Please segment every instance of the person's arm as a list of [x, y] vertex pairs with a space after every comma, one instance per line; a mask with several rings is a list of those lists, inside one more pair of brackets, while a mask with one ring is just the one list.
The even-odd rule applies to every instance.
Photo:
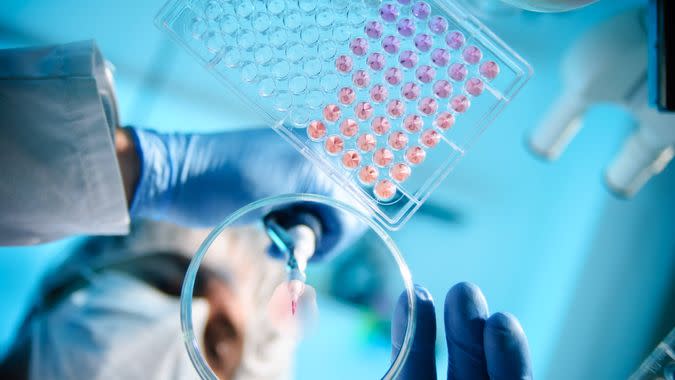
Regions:
[[[103, 61], [93, 42], [0, 52], [0, 113], [3, 117], [0, 133], [0, 231], [0, 245], [30, 245], [79, 234], [115, 235], [128, 233], [130, 217], [155, 219], [191, 227], [212, 227], [239, 208], [268, 196], [291, 193], [313, 193], [348, 201], [346, 195], [313, 165], [269, 128], [263, 128], [207, 134], [163, 133], [132, 127], [117, 129], [115, 104], [110, 76], [105, 70]], [[323, 234], [316, 253], [335, 251], [363, 231], [353, 220], [337, 215], [329, 209], [310, 210], [321, 220]]]
[[128, 130], [118, 127], [115, 131], [115, 150], [119, 167], [121, 174], [126, 198], [128, 206], [130, 206], [136, 189], [141, 169], [141, 165], [139, 157], [137, 153], [135, 143]]

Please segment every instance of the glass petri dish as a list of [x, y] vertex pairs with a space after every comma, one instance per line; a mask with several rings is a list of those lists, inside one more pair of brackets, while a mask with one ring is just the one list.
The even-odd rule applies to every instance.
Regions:
[[[289, 378], [293, 379], [396, 378], [409, 352], [415, 328], [415, 298], [410, 272], [397, 247], [382, 227], [360, 211], [348, 205], [326, 197], [307, 194], [292, 194], [267, 198], [251, 203], [232, 214], [210, 232], [192, 259], [184, 280], [181, 295], [181, 326], [189, 356], [199, 376], [206, 380], [238, 378]], [[302, 297], [312, 298], [305, 311], [301, 310], [292, 325], [280, 323], [270, 311], [275, 290], [287, 279], [286, 262], [268, 253], [272, 243], [265, 231], [262, 219], [271, 211], [299, 204], [331, 208], [331, 212], [342, 213], [367, 225], [367, 232], [347, 248], [319, 260], [310, 260], [306, 273], [308, 289]], [[392, 314], [398, 301], [407, 302], [406, 329], [402, 346], [396, 357], [392, 357], [389, 332]]]

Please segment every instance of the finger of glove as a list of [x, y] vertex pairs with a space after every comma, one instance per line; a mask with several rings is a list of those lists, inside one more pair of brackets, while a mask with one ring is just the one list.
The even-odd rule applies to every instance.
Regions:
[[[436, 326], [435, 310], [431, 294], [423, 287], [416, 285], [414, 292], [416, 304], [415, 312], [416, 326], [410, 350], [397, 379], [406, 380], [436, 380], [435, 348]], [[403, 292], [399, 298], [393, 317], [391, 334], [392, 338], [392, 361], [396, 359], [403, 345], [407, 326], [407, 319], [410, 309], [406, 292]]]
[[486, 300], [479, 288], [474, 284], [463, 282], [452, 287], [447, 294], [445, 302], [445, 326], [448, 351], [448, 380], [488, 380], [486, 361], [483, 344], [483, 339], [485, 323], [488, 315], [488, 308]]
[[505, 313], [496, 313], [487, 320], [484, 335], [484, 345], [488, 372], [491, 380], [510, 380], [515, 379], [532, 380], [532, 371], [527, 338], [519, 322], [513, 315]]

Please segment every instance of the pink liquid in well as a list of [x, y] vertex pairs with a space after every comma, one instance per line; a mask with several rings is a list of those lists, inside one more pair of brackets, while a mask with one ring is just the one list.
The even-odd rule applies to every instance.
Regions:
[[428, 131], [424, 131], [420, 137], [420, 142], [424, 145], [430, 148], [435, 146], [439, 143], [440, 139], [441, 138], [440, 133], [435, 130], [426, 130]]
[[340, 124], [340, 131], [342, 135], [349, 138], [355, 136], [358, 132], [359, 129], [358, 124], [355, 120], [347, 118], [343, 120]]
[[354, 55], [360, 56], [364, 56], [367, 53], [369, 45], [367, 40], [363, 38], [359, 37], [357, 37], [350, 42], [350, 48]]
[[491, 80], [497, 77], [500, 71], [499, 65], [496, 62], [492, 61], [488, 61], [481, 64], [479, 71], [481, 75], [485, 78], [489, 80]]
[[373, 184], [377, 179], [379, 175], [379, 173], [378, 169], [372, 166], [368, 165], [362, 168], [359, 172], [359, 178], [362, 183], [367, 184]]
[[423, 126], [423, 120], [420, 116], [416, 115], [409, 115], [404, 119], [403, 124], [404, 128], [411, 133], [415, 133], [419, 131], [420, 131]]
[[404, 181], [410, 176], [411, 172], [411, 168], [407, 165], [403, 163], [400, 163], [393, 165], [391, 169], [390, 170], [390, 176], [395, 180], [398, 182], [402, 182]]
[[374, 135], [370, 134], [362, 134], [357, 140], [357, 145], [362, 152], [367, 152], [372, 151], [375, 147], [377, 143], [377, 141]]
[[329, 121], [330, 122], [334, 122], [338, 120], [340, 118], [341, 112], [340, 108], [337, 105], [333, 104], [329, 104], [324, 107], [323, 113], [325, 120]]
[[443, 112], [438, 115], [438, 116], [435, 121], [435, 125], [439, 128], [443, 130], [447, 130], [451, 128], [454, 124], [455, 120], [454, 115], [448, 112]]
[[337, 154], [341, 152], [344, 148], [344, 142], [342, 138], [338, 136], [329, 136], [326, 140], [325, 144], [325, 148], [328, 153], [333, 154]]
[[351, 88], [347, 87], [344, 87], [339, 90], [338, 97], [339, 100], [341, 104], [349, 105], [353, 103], [356, 97], [356, 95], [355, 91]]
[[413, 15], [419, 19], [425, 19], [429, 16], [431, 12], [431, 8], [429, 4], [423, 1], [418, 1], [413, 5], [412, 10]]
[[416, 48], [422, 52], [426, 52], [430, 50], [433, 45], [433, 37], [430, 35], [423, 33], [419, 33], [421, 34], [416, 35], [414, 39], [414, 44]]
[[396, 193], [396, 186], [390, 181], [385, 179], [380, 181], [375, 185], [374, 192], [377, 198], [381, 200], [388, 200], [392, 198]]
[[471, 78], [466, 82], [465, 87], [466, 92], [473, 96], [477, 96], [481, 95], [484, 89], [484, 84], [482, 80], [477, 78]]
[[393, 85], [397, 85], [401, 82], [403, 75], [400, 69], [391, 67], [385, 71], [385, 79], [389, 84]]
[[399, 56], [399, 63], [404, 67], [409, 69], [414, 67], [418, 62], [418, 57], [416, 53], [410, 50], [403, 50]]
[[401, 94], [405, 99], [410, 100], [415, 100], [419, 97], [421, 89], [418, 85], [412, 82], [408, 82], [403, 85], [401, 89]]
[[387, 105], [387, 111], [389, 115], [395, 118], [397, 118], [403, 115], [405, 111], [405, 106], [402, 101], [398, 100], [399, 99], [395, 99], [390, 101]]
[[373, 162], [377, 165], [381, 167], [385, 167], [391, 163], [393, 159], [393, 153], [389, 150], [385, 148], [381, 148], [377, 150], [376, 150], [373, 156]]
[[377, 71], [382, 70], [386, 62], [385, 58], [382, 54], [378, 53], [373, 53], [368, 56], [366, 63], [373, 70]]
[[359, 88], [364, 88], [370, 85], [370, 76], [366, 71], [362, 70], [356, 70], [352, 76], [352, 80], [355, 86]]
[[448, 30], [448, 23], [446, 19], [440, 16], [435, 16], [430, 19], [428, 24], [429, 28], [433, 33], [437, 34], [441, 34]]
[[395, 150], [401, 150], [405, 148], [407, 146], [408, 142], [408, 137], [405, 133], [398, 131], [399, 132], [395, 132], [390, 135], [388, 140], [390, 147], [394, 149]]
[[380, 103], [384, 102], [387, 98], [388, 96], [388, 92], [387, 88], [382, 85], [378, 84], [372, 87], [370, 91], [370, 96], [372, 100], [376, 103]]
[[387, 22], [392, 22], [396, 20], [399, 14], [398, 8], [393, 4], [384, 3], [380, 8], [379, 12], [382, 19]]
[[463, 52], [462, 51], [462, 55], [465, 61], [470, 64], [477, 64], [482, 58], [482, 51], [477, 47], [472, 45], [465, 48]]
[[463, 113], [464, 112], [470, 107], [471, 103], [469, 99], [466, 96], [462, 95], [458, 95], [452, 99], [450, 103], [450, 106], [455, 112], [459, 113]]
[[440, 98], [445, 98], [449, 97], [452, 92], [452, 84], [449, 82], [445, 80], [441, 80], [436, 82], [433, 86], [433, 90], [434, 94]]
[[446, 50], [441, 48], [437, 48], [432, 51], [431, 55], [431, 59], [434, 64], [438, 66], [446, 66], [448, 63], [450, 59], [450, 53]]
[[426, 156], [426, 153], [423, 148], [419, 147], [420, 146], [416, 146], [408, 149], [406, 153], [406, 158], [411, 164], [416, 165], [417, 165], [423, 162]]
[[397, 29], [400, 35], [404, 36], [405, 37], [409, 37], [413, 35], [415, 33], [416, 29], [415, 22], [412, 20], [408, 18], [403, 18], [398, 21], [397, 25]]
[[438, 108], [438, 104], [435, 99], [428, 97], [421, 99], [418, 105], [418, 107], [419, 111], [426, 115], [430, 115], [434, 114], [437, 110]]
[[378, 135], [382, 135], [386, 134], [389, 130], [391, 126], [389, 121], [387, 118], [383, 117], [375, 117], [372, 122], [371, 125], [373, 132]]
[[373, 112], [373, 108], [371, 104], [367, 102], [359, 102], [355, 107], [355, 112], [357, 117], [361, 120], [366, 120], [371, 117]]
[[376, 21], [368, 21], [364, 27], [364, 31], [368, 37], [375, 39], [379, 39], [380, 38], [382, 34], [383, 28], [382, 24]]
[[463, 81], [466, 77], [468, 73], [466, 66], [460, 63], [453, 63], [448, 69], [448, 74], [450, 78], [456, 81]]
[[383, 39], [381, 44], [383, 49], [388, 53], [390, 54], [394, 54], [398, 52], [400, 48], [400, 40], [396, 37], [392, 35], [389, 35]]
[[337, 70], [342, 73], [347, 73], [352, 70], [353, 65], [353, 61], [351, 57], [345, 55], [341, 55], [336, 58], [335, 65]]
[[314, 140], [318, 140], [324, 137], [326, 133], [326, 128], [323, 122], [316, 120], [312, 120], [309, 124], [307, 131], [309, 137]]
[[446, 36], [446, 43], [451, 49], [455, 50], [459, 50], [464, 44], [466, 40], [464, 35], [461, 32], [457, 31], [451, 31], [453, 32], [449, 32]]
[[342, 162], [345, 167], [349, 169], [353, 169], [359, 166], [361, 161], [361, 157], [358, 152], [357, 152], [353, 150], [350, 150], [345, 152], [342, 158]]
[[436, 70], [432, 67], [427, 65], [422, 65], [416, 69], [416, 76], [418, 80], [424, 83], [430, 83], [434, 78], [436, 74]]

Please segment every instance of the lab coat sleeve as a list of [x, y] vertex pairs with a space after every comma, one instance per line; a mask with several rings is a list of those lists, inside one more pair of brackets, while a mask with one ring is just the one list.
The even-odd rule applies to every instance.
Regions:
[[102, 88], [109, 85], [102, 78], [105, 64], [93, 40], [69, 44], [35, 48], [0, 50], [0, 245], [25, 245], [41, 243], [77, 234], [124, 234], [128, 232], [129, 218], [124, 191], [112, 140], [112, 126], [107, 120], [102, 101]]

